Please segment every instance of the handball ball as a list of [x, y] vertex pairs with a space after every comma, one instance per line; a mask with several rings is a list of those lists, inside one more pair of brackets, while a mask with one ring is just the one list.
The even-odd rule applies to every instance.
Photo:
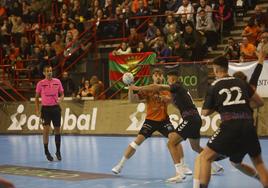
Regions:
[[124, 83], [124, 84], [129, 85], [132, 83], [133, 83], [134, 79], [134, 77], [132, 73], [128, 72], [124, 74], [122, 78], [122, 79]]

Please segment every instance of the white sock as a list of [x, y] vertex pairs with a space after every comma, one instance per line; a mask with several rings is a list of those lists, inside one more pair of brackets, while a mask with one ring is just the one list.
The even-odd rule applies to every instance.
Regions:
[[119, 163], [120, 166], [123, 166], [128, 159], [124, 156], [123, 156]]
[[180, 163], [178, 163], [174, 165], [175, 167], [176, 173], [181, 174], [181, 169], [180, 171], [182, 164]]
[[184, 159], [183, 156], [180, 160], [180, 164], [182, 164], [183, 166], [184, 162]]
[[200, 183], [199, 179], [193, 179], [193, 188], [200, 188]]

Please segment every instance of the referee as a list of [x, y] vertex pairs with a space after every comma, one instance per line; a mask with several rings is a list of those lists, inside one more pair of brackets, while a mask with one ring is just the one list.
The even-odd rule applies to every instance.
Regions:
[[52, 66], [48, 65], [44, 67], [43, 72], [45, 79], [42, 80], [38, 82], [36, 87], [35, 106], [35, 111], [37, 115], [40, 115], [39, 106], [39, 98], [41, 95], [41, 101], [42, 105], [41, 110], [41, 118], [43, 126], [43, 139], [45, 154], [47, 158], [48, 161], [53, 161], [53, 158], [50, 153], [48, 147], [49, 137], [49, 133], [51, 122], [53, 123], [55, 135], [56, 152], [56, 156], [59, 161], [62, 159], [60, 150], [61, 140], [60, 130], [61, 122], [61, 109], [59, 105], [59, 102], [63, 100], [64, 96], [64, 91], [61, 83], [59, 79], [55, 78], [52, 78]]

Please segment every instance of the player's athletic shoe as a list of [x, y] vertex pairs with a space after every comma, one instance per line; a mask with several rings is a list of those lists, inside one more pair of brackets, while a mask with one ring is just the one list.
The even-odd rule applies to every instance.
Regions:
[[170, 178], [165, 181], [168, 183], [179, 183], [183, 181], [186, 177], [185, 175], [181, 173], [177, 173], [176, 176]]
[[220, 175], [224, 173], [224, 168], [220, 165], [216, 163], [213, 164], [212, 162], [211, 175]]
[[181, 167], [181, 172], [185, 175], [192, 175], [193, 173], [191, 169], [185, 164], [184, 163]]
[[119, 174], [121, 171], [123, 167], [124, 166], [118, 164], [112, 168], [112, 172], [116, 174]]
[[46, 155], [46, 157], [48, 161], [53, 161], [53, 158], [49, 152], [44, 154]]
[[58, 160], [61, 161], [62, 160], [61, 153], [60, 152], [56, 152], [55, 154]]

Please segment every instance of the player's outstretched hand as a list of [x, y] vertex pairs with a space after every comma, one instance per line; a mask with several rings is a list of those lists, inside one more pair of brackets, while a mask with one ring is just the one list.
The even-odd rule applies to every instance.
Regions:
[[130, 85], [128, 88], [130, 89], [128, 90], [139, 91], [140, 87], [134, 85]]

